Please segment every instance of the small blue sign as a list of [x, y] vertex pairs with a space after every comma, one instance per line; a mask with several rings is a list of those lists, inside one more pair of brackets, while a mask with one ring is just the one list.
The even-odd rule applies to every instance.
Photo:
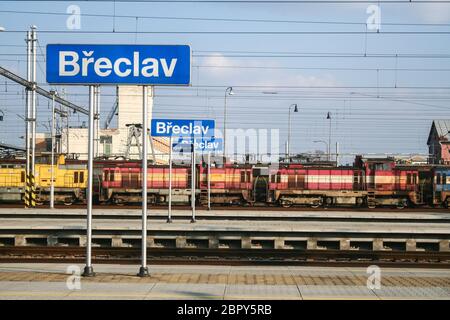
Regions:
[[207, 137], [195, 139], [191, 139], [190, 137], [186, 139], [185, 138], [181, 139], [174, 143], [172, 145], [173, 150], [178, 151], [182, 150], [182, 152], [187, 152], [187, 150], [192, 150], [192, 144], [194, 144], [196, 151], [205, 152], [214, 152], [223, 150], [223, 141], [221, 138]]
[[195, 137], [210, 137], [214, 136], [215, 122], [214, 120], [191, 120], [169, 119], [152, 119], [151, 124], [151, 135], [155, 137], [159, 136], [162, 137], [188, 137], [186, 136]]
[[194, 145], [195, 145], [195, 149], [196, 151], [209, 152], [222, 151], [223, 149], [223, 140], [218, 138], [213, 138], [215, 139], [209, 139], [195, 140]]
[[48, 44], [46, 51], [46, 79], [48, 83], [57, 84], [126, 84], [149, 85], [189, 85], [191, 76], [191, 48], [187, 45], [110, 45], [88, 44]]

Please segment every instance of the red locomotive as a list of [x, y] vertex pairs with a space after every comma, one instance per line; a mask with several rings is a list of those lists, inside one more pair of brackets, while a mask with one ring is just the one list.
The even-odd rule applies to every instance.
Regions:
[[298, 204], [309, 205], [313, 207], [317, 207], [324, 204], [329, 205], [363, 205], [366, 194], [364, 179], [364, 173], [361, 168], [349, 167], [343, 167], [311, 166], [299, 164], [292, 164], [283, 166], [276, 170], [271, 170], [270, 175], [269, 190], [270, 194], [269, 201], [288, 207], [294, 204]]
[[[126, 165], [118, 167], [109, 167], [103, 168], [103, 175], [99, 199], [103, 202], [107, 201], [120, 205], [128, 203], [136, 203], [141, 202], [141, 192], [142, 183], [141, 168], [136, 166], [128, 167]], [[150, 166], [148, 169], [147, 183], [148, 187], [148, 201], [151, 203], [162, 203], [167, 202], [169, 186], [169, 166]], [[190, 169], [186, 167], [180, 167], [174, 166], [172, 169], [172, 198], [174, 202], [185, 202], [189, 201], [190, 193]]]
[[[222, 167], [210, 167], [210, 183], [211, 203], [222, 204], [243, 204], [254, 202], [253, 195], [254, 182], [252, 173], [253, 171], [253, 166], [248, 164], [240, 165], [226, 164]], [[199, 166], [199, 172], [198, 187], [200, 190], [200, 202], [203, 204], [207, 204], [208, 175], [208, 170], [206, 166]]]
[[[427, 193], [425, 180], [431, 169], [424, 167], [397, 165], [393, 159], [365, 159], [357, 157], [353, 166], [336, 166], [331, 163], [313, 164], [281, 164], [276, 169], [261, 165], [241, 164], [225, 164], [221, 166], [212, 166], [209, 171], [211, 199], [211, 204], [221, 204], [250, 205], [259, 202], [287, 207], [294, 205], [308, 205], [313, 207], [346, 205], [355, 206], [396, 206], [400, 208], [407, 206], [423, 204], [426, 200], [423, 195]], [[119, 204], [141, 202], [141, 170], [135, 163], [129, 166], [125, 163], [119, 167], [104, 167], [99, 200]], [[148, 194], [150, 203], [166, 203], [168, 198], [169, 178], [169, 166], [153, 166], [148, 167]], [[172, 174], [173, 202], [189, 204], [191, 195], [191, 168], [187, 166], [174, 166]], [[196, 166], [196, 191], [201, 204], [207, 204], [208, 170], [206, 164]]]

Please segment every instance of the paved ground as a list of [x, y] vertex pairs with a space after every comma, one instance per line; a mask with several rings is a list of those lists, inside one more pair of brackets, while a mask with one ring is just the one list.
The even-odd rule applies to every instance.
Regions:
[[[369, 274], [365, 268], [284, 267], [200, 266], [150, 266], [151, 276], [145, 279], [135, 276], [139, 266], [95, 265], [96, 278], [79, 278], [70, 274], [68, 267], [82, 271], [83, 265], [51, 264], [0, 264], [0, 299], [450, 299], [450, 270], [402, 269], [381, 269], [381, 285], [379, 289], [366, 287]], [[80, 290], [75, 286], [80, 283]]]
[[[237, 210], [230, 207], [229, 209], [213, 210], [209, 211], [205, 210], [197, 210], [195, 215], [199, 218], [206, 216], [227, 217], [231, 216], [236, 217], [274, 217], [297, 218], [314, 218], [318, 217], [329, 218], [367, 218], [400, 219], [425, 219], [450, 220], [450, 211], [444, 209], [440, 211], [404, 211], [395, 209], [386, 211], [375, 210], [366, 211], [344, 210], [337, 211], [332, 209], [291, 211], [289, 210], [259, 210], [256, 208], [253, 210]], [[50, 209], [41, 207], [34, 209], [12, 208], [0, 208], [0, 215], [7, 216], [7, 215], [16, 216], [21, 214], [41, 216], [54, 214], [68, 216], [77, 216], [86, 214], [86, 209], [73, 209], [69, 207], [62, 209]], [[92, 210], [94, 216], [111, 215], [135, 217], [141, 217], [141, 209], [114, 208], [96, 209]], [[162, 218], [167, 216], [167, 209], [154, 209], [150, 206], [147, 214], [151, 217], [160, 217]], [[173, 217], [180, 217], [191, 216], [191, 210], [177, 209], [173, 207], [172, 214]]]
[[[376, 233], [441, 234], [450, 234], [450, 230], [447, 223], [437, 223], [403, 222], [394, 224], [390, 222], [316, 221], [283, 221], [254, 221], [250, 222], [245, 220], [235, 221], [225, 220], [200, 220], [193, 224], [188, 220], [173, 221], [170, 225], [163, 220], [149, 221], [148, 226], [148, 230], [201, 231], [235, 231], [239, 232], [248, 231], [290, 232], [294, 231], [311, 232], [359, 232]], [[52, 230], [75, 229], [83, 230], [87, 226], [84, 218], [71, 219], [51, 218], [2, 218], [2, 222], [0, 225], [0, 230]], [[93, 230], [141, 230], [141, 221], [136, 219], [132, 220], [122, 219], [107, 219], [93, 220]]]

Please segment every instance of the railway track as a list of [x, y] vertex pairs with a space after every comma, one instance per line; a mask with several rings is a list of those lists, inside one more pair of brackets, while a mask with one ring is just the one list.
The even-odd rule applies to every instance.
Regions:
[[[272, 206], [264, 204], [258, 204], [251, 206], [243, 206], [231, 205], [225, 206], [215, 205], [211, 206], [213, 210], [230, 210], [251, 211], [255, 210], [262, 211], [274, 211], [293, 212], [297, 211], [301, 212], [306, 211], [321, 211], [325, 210], [330, 212], [334, 211], [339, 212], [343, 211], [366, 212], [372, 212], [376, 211], [381, 212], [425, 212], [445, 212], [450, 213], [450, 209], [431, 207], [409, 208], [400, 209], [392, 207], [377, 207], [373, 209], [372, 208], [358, 207], [321, 207], [315, 208], [304, 206], [295, 206], [286, 208], [274, 205]], [[141, 209], [142, 205], [126, 205], [104, 204], [94, 204], [92, 209], [106, 209], [110, 208], [121, 209]], [[55, 204], [55, 209], [86, 209], [86, 204], [75, 204], [69, 205], [59, 204]], [[23, 203], [0, 203], [0, 208], [24, 208]], [[188, 205], [173, 205], [171, 210], [188, 210], [192, 208]], [[149, 205], [149, 210], [154, 209], [167, 209], [167, 205]], [[33, 210], [46, 209], [50, 208], [48, 204], [36, 206]], [[197, 205], [196, 210], [203, 211], [208, 211], [208, 207]]]
[[[360, 266], [377, 265], [381, 267], [406, 267], [450, 269], [450, 252], [416, 252], [333, 250], [292, 250], [248, 249], [175, 249], [148, 248], [148, 264], [183, 264], [224, 265], [291, 265], [330, 266]], [[0, 263], [83, 263], [85, 259], [85, 248], [81, 247], [0, 247]], [[141, 248], [93, 248], [92, 253], [94, 263], [123, 264], [140, 264]]]

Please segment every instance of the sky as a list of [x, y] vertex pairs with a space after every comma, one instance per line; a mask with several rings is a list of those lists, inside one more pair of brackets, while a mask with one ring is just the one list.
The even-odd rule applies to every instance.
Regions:
[[[190, 87], [155, 87], [154, 118], [214, 118], [219, 128], [223, 125], [224, 96], [227, 87], [232, 86], [235, 94], [227, 98], [228, 114], [227, 128], [256, 129], [278, 129], [280, 136], [280, 153], [287, 136], [289, 106], [296, 103], [300, 111], [292, 115], [291, 153], [309, 152], [325, 149], [325, 143], [315, 142], [321, 140], [329, 143], [330, 121], [325, 118], [331, 112], [331, 146], [338, 142], [341, 154], [427, 154], [426, 142], [432, 120], [450, 118], [450, 3], [411, 3], [391, 4], [381, 1], [379, 5], [381, 16], [380, 33], [366, 28], [368, 3], [339, 4], [309, 3], [202, 3], [198, 2], [176, 3], [117, 1], [0, 1], [0, 26], [6, 29], [0, 33], [0, 65], [26, 77], [25, 33], [31, 25], [37, 25], [39, 46], [38, 81], [44, 88], [51, 89], [45, 82], [45, 46], [50, 43], [190, 44], [193, 52], [192, 82]], [[2, 78], [0, 82], [0, 109], [6, 115], [0, 125], [0, 141], [23, 146], [24, 122], [18, 115], [23, 115], [25, 102], [22, 88]], [[88, 99], [88, 87], [64, 86], [67, 100], [86, 106]], [[38, 131], [45, 132], [50, 116], [50, 103], [44, 98], [38, 98]], [[78, 5], [81, 11], [81, 29], [69, 30], [66, 24], [68, 18], [67, 9], [71, 5]], [[114, 88], [105, 86], [102, 90], [102, 120], [106, 117], [115, 100]], [[171, 33], [157, 34], [156, 31], [226, 31], [230, 33]], [[71, 115], [71, 125], [76, 126], [87, 120], [82, 114]]]

